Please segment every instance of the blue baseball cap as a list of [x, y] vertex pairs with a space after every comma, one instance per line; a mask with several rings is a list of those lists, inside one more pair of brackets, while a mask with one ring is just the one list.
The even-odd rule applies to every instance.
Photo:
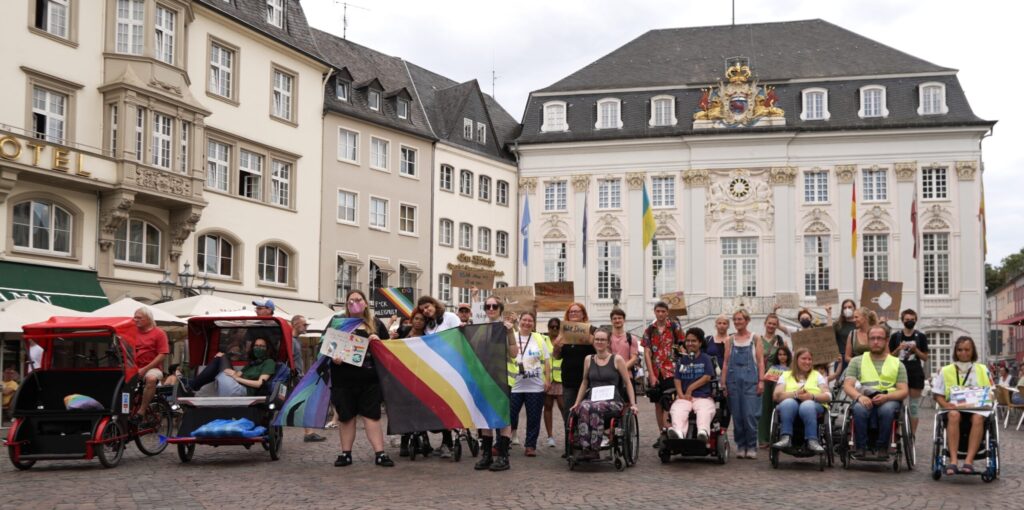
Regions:
[[272, 310], [277, 309], [274, 303], [271, 299], [267, 298], [263, 298], [261, 299], [253, 300], [252, 303], [254, 306], [261, 307], [266, 307]]

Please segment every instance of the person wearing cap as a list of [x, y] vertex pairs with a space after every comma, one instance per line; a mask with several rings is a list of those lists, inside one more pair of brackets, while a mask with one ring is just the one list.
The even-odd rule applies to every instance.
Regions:
[[457, 315], [461, 321], [463, 326], [472, 324], [472, 311], [471, 306], [467, 303], [460, 303], [457, 308]]
[[[261, 338], [266, 339], [276, 352], [277, 351], [284, 348], [281, 328], [276, 327], [257, 327], [253, 328], [248, 328], [247, 340], [249, 345], [257, 338]], [[273, 317], [276, 310], [276, 306], [272, 300], [268, 298], [261, 298], [251, 301], [255, 308], [254, 310], [257, 317]]]

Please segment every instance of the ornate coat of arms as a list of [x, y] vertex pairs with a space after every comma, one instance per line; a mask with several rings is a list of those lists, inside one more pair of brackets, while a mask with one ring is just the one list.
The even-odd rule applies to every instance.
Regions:
[[720, 81], [717, 87], [703, 89], [697, 112], [693, 116], [695, 129], [708, 128], [750, 127], [755, 125], [776, 126], [785, 124], [784, 111], [777, 106], [778, 98], [772, 86], [759, 86], [756, 79], [752, 77], [752, 71], [744, 60], [737, 60], [726, 69], [725, 76], [728, 83]]

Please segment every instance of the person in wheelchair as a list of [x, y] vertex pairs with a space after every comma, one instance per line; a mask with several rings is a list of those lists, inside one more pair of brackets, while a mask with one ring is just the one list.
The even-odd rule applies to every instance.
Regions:
[[674, 382], [676, 393], [675, 400], [670, 407], [671, 426], [667, 433], [670, 439], [681, 439], [687, 437], [689, 426], [689, 415], [691, 411], [696, 415], [697, 438], [703, 441], [708, 440], [712, 420], [716, 409], [714, 401], [711, 397], [711, 388], [709, 383], [716, 372], [710, 356], [699, 350], [705, 336], [703, 329], [694, 327], [686, 332], [684, 343], [685, 353], [678, 357], [676, 363]]
[[223, 352], [218, 352], [210, 363], [191, 382], [191, 387], [197, 390], [212, 382], [217, 382], [217, 395], [221, 397], [236, 396], [256, 395], [258, 390], [273, 376], [276, 370], [275, 357], [267, 340], [263, 338], [257, 338], [252, 343], [248, 357], [248, 364], [240, 370], [235, 370], [232, 365], [230, 356], [226, 356]]
[[637, 412], [636, 399], [626, 365], [626, 360], [610, 352], [610, 328], [603, 326], [593, 334], [593, 346], [596, 353], [585, 358], [584, 362], [582, 383], [574, 405], [570, 408], [570, 412], [578, 415], [576, 434], [585, 459], [599, 459], [601, 448], [608, 445], [609, 440], [605, 435], [605, 420], [620, 414], [624, 406], [621, 392], [624, 387], [628, 397], [628, 404], [633, 412]]
[[807, 449], [815, 453], [823, 453], [824, 449], [819, 441], [817, 420], [825, 411], [824, 404], [831, 399], [825, 376], [814, 369], [811, 352], [805, 348], [801, 348], [796, 351], [791, 369], [784, 372], [775, 388], [773, 397], [777, 404], [780, 427], [780, 439], [771, 446], [777, 449], [787, 449], [793, 446], [792, 439], [795, 419], [798, 415], [804, 426], [804, 438]]
[[[934, 398], [946, 420], [947, 440], [950, 461], [945, 471], [946, 476], [957, 474], [975, 474], [973, 463], [982, 441], [985, 430], [985, 420], [992, 412], [978, 409], [979, 403], [964, 401], [958, 397], [961, 392], [979, 388], [993, 388], [993, 382], [986, 366], [977, 362], [978, 357], [975, 343], [971, 337], [961, 335], [954, 344], [955, 362], [945, 366], [933, 377], [932, 390]], [[961, 432], [964, 421], [969, 432], [966, 448], [966, 456], [962, 465], [958, 465], [958, 455], [961, 450]]]
[[[888, 354], [888, 333], [884, 327], [875, 325], [868, 330], [868, 352], [853, 358], [848, 366], [844, 383], [844, 392], [853, 400], [853, 418], [855, 433], [855, 445], [854, 458], [868, 458], [867, 448], [871, 450], [870, 458], [886, 459], [888, 455], [889, 431], [901, 408], [901, 404], [908, 394], [908, 379], [905, 367], [897, 358]], [[875, 444], [868, 446], [869, 424], [876, 425], [879, 432]]]

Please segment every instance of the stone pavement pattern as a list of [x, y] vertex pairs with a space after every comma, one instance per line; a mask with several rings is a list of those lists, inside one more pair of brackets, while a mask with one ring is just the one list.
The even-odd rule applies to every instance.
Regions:
[[538, 458], [525, 458], [522, 447], [513, 447], [512, 470], [504, 473], [474, 472], [467, 448], [459, 464], [434, 457], [412, 461], [397, 456], [397, 448], [388, 448], [398, 466], [387, 469], [374, 466], [369, 446], [360, 429], [352, 466], [337, 468], [332, 465], [338, 451], [337, 432], [328, 431], [328, 442], [302, 443], [300, 430], [287, 430], [281, 460], [273, 462], [262, 448], [198, 447], [192, 464], [180, 464], [173, 446], [157, 457], [146, 458], [132, 444], [117, 469], [103, 469], [98, 462], [40, 462], [30, 471], [18, 472], [6, 458], [0, 459], [0, 508], [209, 508], [213, 509], [244, 508], [419, 508], [452, 510], [490, 508], [624, 509], [633, 508], [790, 508], [798, 501], [817, 510], [827, 508], [1017, 509], [1024, 508], [1024, 469], [1020, 461], [1024, 452], [1024, 432], [1006, 431], [1001, 439], [1002, 478], [991, 484], [983, 484], [979, 477], [956, 477], [933, 481], [926, 467], [931, 454], [931, 413], [923, 414], [918, 445], [919, 469], [896, 474], [879, 464], [856, 464], [848, 471], [838, 466], [819, 473], [816, 460], [782, 457], [778, 471], [771, 468], [764, 449], [757, 460], [734, 459], [722, 467], [710, 461], [675, 461], [663, 466], [651, 445], [655, 437], [652, 406], [641, 404], [641, 450], [638, 465], [619, 473], [609, 464], [582, 466], [570, 473], [559, 448], [540, 447]]

